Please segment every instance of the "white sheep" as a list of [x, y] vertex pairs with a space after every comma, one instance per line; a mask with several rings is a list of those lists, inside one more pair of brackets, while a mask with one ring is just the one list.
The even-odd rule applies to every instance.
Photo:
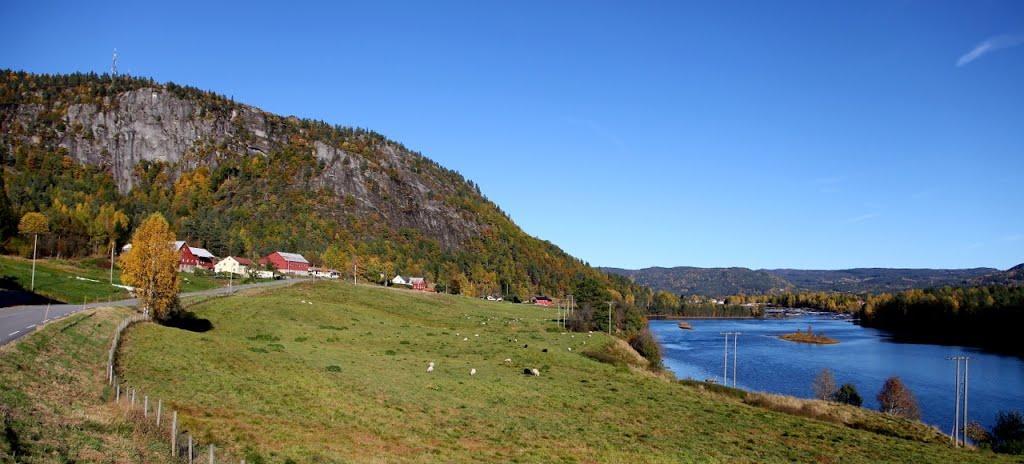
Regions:
[[434, 362], [430, 362], [428, 365], [426, 372], [432, 372], [434, 369]]
[[538, 369], [534, 368], [531, 370], [532, 375], [536, 376], [540, 376], [540, 373]]
[[503, 361], [507, 364], [511, 364], [512, 362], [511, 358], [507, 358]]
[[476, 369], [474, 368], [472, 368], [470, 372], [470, 375], [473, 376], [476, 374]]
[[468, 337], [464, 337], [463, 340], [463, 341], [467, 341], [469, 340]]

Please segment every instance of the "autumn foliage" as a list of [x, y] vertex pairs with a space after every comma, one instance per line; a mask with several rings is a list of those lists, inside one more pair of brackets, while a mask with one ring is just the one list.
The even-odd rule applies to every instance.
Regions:
[[171, 247], [175, 237], [164, 217], [158, 213], [154, 213], [139, 226], [132, 237], [132, 248], [118, 261], [122, 271], [122, 282], [134, 287], [142, 307], [148, 309], [156, 320], [167, 320], [173, 317], [179, 309], [177, 296], [179, 288], [177, 268], [179, 257], [178, 252]]
[[913, 394], [902, 382], [898, 377], [890, 377], [884, 384], [882, 388], [876, 397], [880, 405], [880, 411], [885, 413], [916, 420], [920, 418], [920, 412], [915, 398]]

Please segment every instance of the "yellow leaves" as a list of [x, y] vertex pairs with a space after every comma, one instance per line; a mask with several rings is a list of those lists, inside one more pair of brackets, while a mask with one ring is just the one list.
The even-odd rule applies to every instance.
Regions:
[[24, 215], [19, 222], [18, 228], [19, 233], [27, 235], [41, 234], [45, 234], [49, 232], [49, 225], [47, 217], [41, 213], [35, 212], [29, 212]]
[[136, 288], [136, 294], [143, 306], [150, 309], [152, 315], [157, 319], [167, 319], [177, 308], [177, 296], [179, 285], [177, 270], [179, 258], [178, 251], [172, 247], [175, 237], [166, 220], [158, 213], [154, 213], [138, 227], [132, 237], [132, 248], [118, 261], [122, 271], [122, 282]]

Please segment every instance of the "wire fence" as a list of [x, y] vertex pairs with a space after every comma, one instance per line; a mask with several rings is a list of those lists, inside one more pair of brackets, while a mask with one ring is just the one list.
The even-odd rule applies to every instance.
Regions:
[[189, 464], [210, 463], [208, 464], [238, 462], [245, 464], [245, 459], [239, 460], [216, 448], [212, 443], [202, 445], [188, 430], [183, 430], [177, 410], [165, 411], [162, 398], [152, 398], [136, 387], [124, 383], [117, 377], [117, 353], [123, 332], [135, 323], [149, 321], [153, 319], [146, 313], [130, 315], [118, 325], [112, 340], [107, 367], [107, 380], [113, 391], [113, 400], [141, 430], [163, 437], [169, 437], [171, 455], [176, 461]]

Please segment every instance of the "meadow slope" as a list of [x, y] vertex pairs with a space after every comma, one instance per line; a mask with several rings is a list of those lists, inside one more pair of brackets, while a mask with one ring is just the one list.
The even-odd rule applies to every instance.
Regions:
[[[605, 334], [562, 334], [550, 320], [554, 312], [536, 307], [321, 281], [268, 292], [213, 300], [195, 307], [196, 314], [212, 321], [214, 329], [200, 334], [146, 323], [129, 330], [120, 358], [124, 380], [170, 402], [183, 415], [183, 427], [252, 463], [257, 462], [668, 462], [987, 462], [1004, 459], [988, 453], [955, 450], [943, 444], [917, 442], [757, 408], [722, 398], [697, 386], [681, 384], [634, 368], [601, 363], [580, 353], [610, 342]], [[539, 368], [541, 377], [522, 375], [526, 368]], [[426, 372], [429, 361], [437, 365], [433, 373]]]

